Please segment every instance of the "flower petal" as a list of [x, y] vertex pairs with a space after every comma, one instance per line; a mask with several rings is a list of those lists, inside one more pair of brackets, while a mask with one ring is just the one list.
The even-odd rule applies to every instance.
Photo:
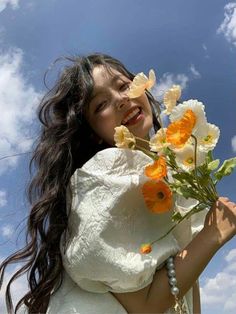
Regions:
[[167, 175], [167, 168], [166, 161], [164, 157], [165, 156], [160, 156], [154, 163], [145, 167], [145, 175], [153, 179], [161, 179]]
[[128, 128], [122, 125], [120, 126], [115, 128], [114, 138], [115, 144], [118, 148], [131, 148], [131, 149], [135, 147], [136, 141], [134, 136], [128, 129]]
[[166, 137], [166, 128], [160, 128], [152, 138], [151, 138], [149, 142], [150, 150], [154, 152], [162, 152], [165, 148], [170, 146], [170, 143], [167, 142]]
[[146, 182], [145, 182], [142, 188], [142, 191], [145, 203], [151, 212], [156, 213], [163, 213], [168, 211], [172, 208], [173, 204], [172, 196], [172, 192], [167, 184], [160, 180], [150, 180]]
[[166, 132], [166, 136], [167, 142], [168, 142], [177, 147], [181, 147], [182, 146], [187, 142], [191, 135], [196, 122], [196, 118], [194, 113], [191, 109], [187, 109], [182, 118], [178, 120], [171, 123], [168, 127]]
[[178, 85], [173, 85], [170, 89], [165, 92], [163, 102], [166, 108], [166, 110], [164, 110], [164, 113], [169, 115], [172, 111], [175, 106], [181, 95], [181, 87]]
[[149, 78], [142, 72], [137, 74], [134, 78], [130, 86], [128, 93], [129, 98], [135, 98], [140, 96], [144, 93], [146, 89], [151, 89], [155, 83], [155, 81], [156, 79], [154, 70], [150, 70], [149, 73]]
[[151, 244], [147, 243], [143, 244], [142, 244], [140, 248], [140, 253], [143, 254], [147, 254], [151, 252], [152, 251], [152, 247]]

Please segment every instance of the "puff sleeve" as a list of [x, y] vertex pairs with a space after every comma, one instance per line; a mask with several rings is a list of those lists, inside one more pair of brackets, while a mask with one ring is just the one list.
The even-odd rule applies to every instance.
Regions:
[[142, 152], [125, 149], [109, 148], [98, 153], [81, 168], [76, 170], [71, 179], [70, 185], [73, 196], [68, 201], [69, 210], [68, 235], [65, 248], [62, 246], [62, 256], [64, 268], [69, 275], [82, 289], [96, 293], [115, 292], [130, 292], [139, 290], [150, 284], [157, 268], [171, 255], [177, 253], [179, 246], [176, 236], [171, 233], [154, 245], [151, 253], [146, 255], [140, 254], [139, 249], [142, 243], [154, 241], [169, 230], [172, 226], [171, 217], [172, 212], [161, 214], [156, 214], [149, 212], [145, 205], [141, 191], [141, 187], [147, 179], [143, 172], [145, 166], [153, 161]]

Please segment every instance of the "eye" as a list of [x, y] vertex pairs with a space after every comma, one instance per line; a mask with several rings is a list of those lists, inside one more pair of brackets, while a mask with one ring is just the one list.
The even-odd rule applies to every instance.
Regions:
[[126, 83], [122, 83], [120, 87], [120, 91], [124, 91], [128, 89], [130, 85], [130, 82], [124, 82]]
[[107, 102], [108, 101], [103, 101], [97, 105], [95, 110], [95, 114], [96, 113], [100, 111], [106, 106]]

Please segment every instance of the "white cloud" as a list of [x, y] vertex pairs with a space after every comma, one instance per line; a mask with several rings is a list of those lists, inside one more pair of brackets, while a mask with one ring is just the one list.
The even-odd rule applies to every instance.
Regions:
[[194, 78], [196, 79], [201, 78], [201, 74], [197, 71], [194, 65], [195, 64], [191, 64], [190, 66], [190, 70], [193, 75]]
[[4, 207], [7, 203], [6, 195], [6, 191], [2, 190], [0, 190], [0, 207]]
[[18, 153], [24, 152], [30, 148], [32, 141], [26, 139], [32, 136], [29, 131], [32, 131], [32, 124], [35, 113], [36, 106], [39, 101], [40, 93], [36, 92], [35, 88], [27, 82], [27, 80], [23, 75], [22, 71], [23, 59], [23, 52], [19, 49], [12, 49], [6, 53], [0, 53], [0, 109], [1, 115], [0, 132], [1, 136], [0, 141], [0, 175], [10, 167], [15, 166], [17, 162], [17, 157], [1, 160], [2, 156], [12, 155]]
[[234, 135], [231, 140], [231, 144], [232, 146], [233, 152], [236, 152], [236, 135]]
[[226, 256], [225, 259], [227, 262], [236, 261], [236, 249], [232, 249]]
[[206, 45], [204, 44], [202, 44], [202, 47], [205, 53], [205, 58], [209, 59], [210, 57], [208, 53], [208, 49]]
[[153, 87], [152, 92], [153, 96], [157, 99], [163, 99], [163, 96], [166, 90], [168, 90], [172, 85], [177, 84], [181, 86], [183, 90], [186, 87], [189, 80], [188, 76], [184, 74], [179, 74], [165, 73], [158, 81], [156, 85]]
[[218, 34], [223, 33], [226, 39], [231, 43], [236, 46], [236, 2], [229, 2], [224, 8], [224, 19], [217, 31]]
[[207, 52], [208, 50], [206, 45], [204, 43], [202, 46], [205, 51]]
[[9, 225], [6, 225], [2, 227], [1, 228], [1, 232], [2, 236], [7, 238], [11, 238], [11, 237], [14, 233], [14, 228], [13, 226], [8, 224]]
[[13, 8], [11, 9], [17, 9], [19, 6], [19, 0], [0, 0], [0, 12], [4, 10], [7, 6], [8, 5], [9, 5]]
[[236, 288], [236, 249], [232, 249], [226, 256], [225, 259], [226, 265], [222, 271], [218, 273], [215, 277], [211, 278], [207, 278], [201, 288], [201, 298], [203, 306], [207, 306], [208, 311], [212, 310], [213, 313], [215, 306], [222, 309], [221, 312], [223, 314], [228, 314], [235, 313], [236, 307], [236, 292], [235, 294]]
[[[13, 299], [13, 303], [14, 303], [18, 302], [23, 295], [28, 291], [27, 279], [25, 275], [23, 275], [23, 276], [16, 280], [13, 285], [11, 290]], [[9, 270], [5, 273], [3, 285], [0, 290], [0, 313], [7, 313], [6, 309], [5, 300], [5, 293], [6, 285], [12, 274], [14, 274], [17, 270], [18, 268], [16, 267], [12, 268], [11, 266], [11, 270]], [[27, 313], [25, 312], [20, 310], [19, 313]], [[3, 261], [3, 257], [2, 260], [0, 257], [0, 262]]]

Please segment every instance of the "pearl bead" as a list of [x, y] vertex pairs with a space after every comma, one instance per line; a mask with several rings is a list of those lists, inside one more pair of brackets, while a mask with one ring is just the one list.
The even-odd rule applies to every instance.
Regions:
[[175, 273], [176, 274], [174, 269], [170, 269], [169, 271], [168, 269], [168, 276], [171, 277], [175, 277]]
[[175, 277], [171, 277], [170, 279], [169, 277], [169, 283], [171, 286], [175, 286], [177, 283], [177, 279]]
[[174, 260], [173, 256], [170, 256], [167, 260], [167, 264], [169, 262], [173, 262]]
[[167, 269], [174, 269], [175, 267], [174, 263], [173, 262], [169, 262], [168, 260], [167, 265]]
[[178, 288], [174, 286], [174, 287], [171, 288], [171, 291], [172, 295], [176, 295], [175, 296], [179, 294], [179, 289]]

